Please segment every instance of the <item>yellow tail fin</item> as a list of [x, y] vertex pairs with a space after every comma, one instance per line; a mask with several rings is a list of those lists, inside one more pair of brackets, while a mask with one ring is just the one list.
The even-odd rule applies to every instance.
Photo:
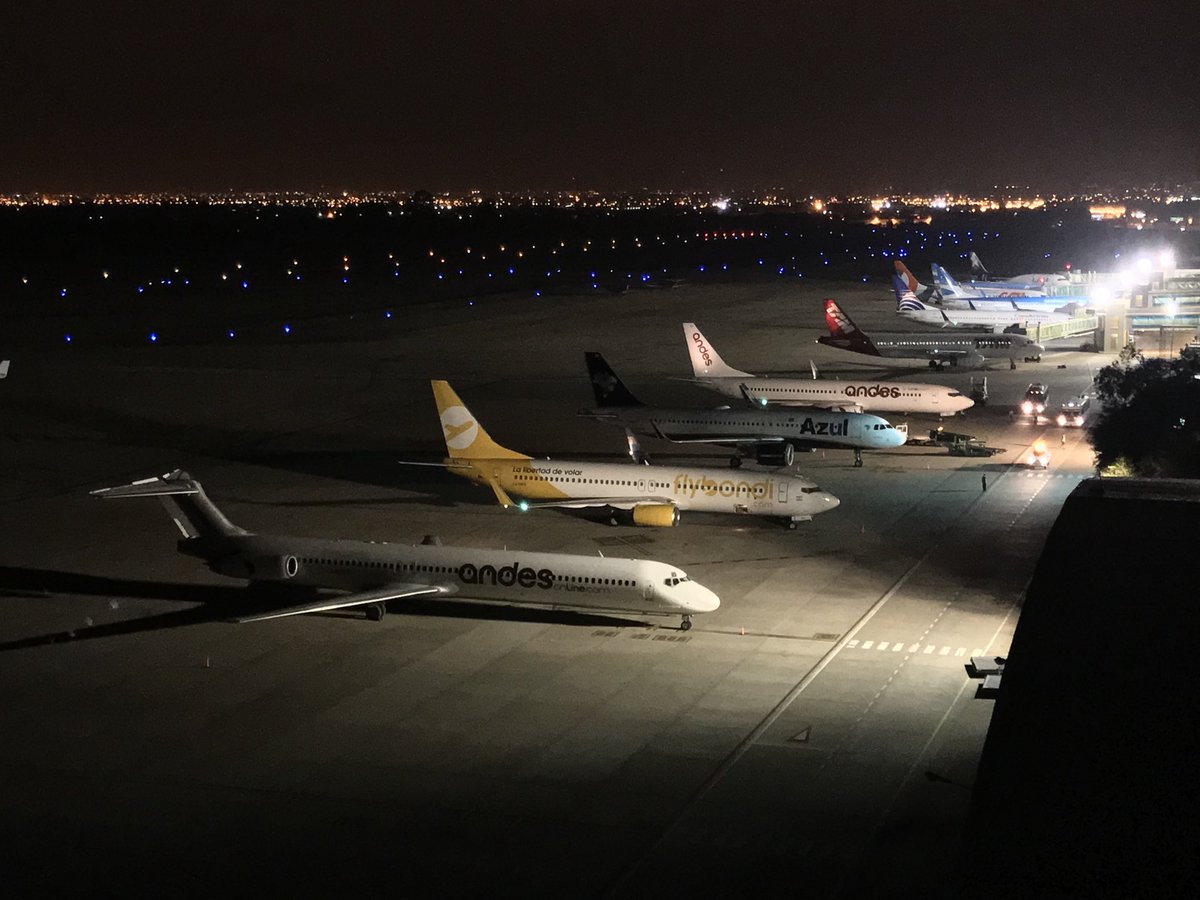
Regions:
[[461, 459], [530, 459], [528, 455], [507, 449], [496, 443], [466, 407], [448, 383], [442, 380], [432, 380], [431, 384], [440, 419], [449, 457]]

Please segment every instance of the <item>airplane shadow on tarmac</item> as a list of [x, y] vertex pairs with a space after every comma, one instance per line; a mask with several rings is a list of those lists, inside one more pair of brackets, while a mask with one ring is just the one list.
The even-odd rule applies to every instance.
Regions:
[[[233, 617], [264, 612], [317, 595], [318, 591], [274, 586], [201, 585], [113, 578], [61, 571], [15, 567], [0, 567], [0, 597], [43, 598], [51, 600], [62, 594], [146, 599], [195, 604], [185, 609], [0, 642], [0, 652], [220, 622], [234, 625]], [[415, 598], [389, 603], [389, 614], [567, 625], [578, 627], [653, 627], [645, 622], [613, 616], [474, 603], [459, 600]], [[311, 617], [363, 618], [360, 612], [350, 610], [307, 614]], [[237, 625], [243, 628], [262, 627], [265, 623]], [[363, 619], [364, 629], [375, 626]]]

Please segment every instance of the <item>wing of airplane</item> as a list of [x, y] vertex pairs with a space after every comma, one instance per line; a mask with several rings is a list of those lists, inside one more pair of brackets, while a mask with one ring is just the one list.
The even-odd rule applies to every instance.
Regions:
[[530, 502], [522, 501], [516, 505], [523, 510], [545, 508], [568, 508], [581, 509], [603, 507], [610, 507], [618, 509], [631, 509], [638, 506], [653, 505], [663, 505], [676, 506], [676, 501], [671, 498], [645, 495], [633, 497], [610, 497], [574, 498], [559, 500]]
[[317, 612], [322, 612], [384, 602], [392, 600], [445, 594], [449, 592], [447, 588], [439, 586], [396, 583], [374, 590], [342, 595], [324, 597], [314, 601], [259, 614], [235, 618], [237, 623], [246, 623]]

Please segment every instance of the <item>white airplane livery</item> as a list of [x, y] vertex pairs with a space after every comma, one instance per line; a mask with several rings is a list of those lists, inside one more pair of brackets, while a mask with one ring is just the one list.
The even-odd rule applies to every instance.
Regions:
[[[808, 451], [820, 448], [853, 449], [856, 466], [862, 466], [862, 449], [888, 449], [904, 444], [906, 436], [883, 418], [866, 413], [812, 409], [805, 414], [777, 408], [765, 408], [759, 403], [732, 408], [668, 408], [643, 405], [625, 386], [600, 353], [584, 352], [597, 406], [579, 413], [623, 427], [628, 431], [654, 436], [676, 443], [700, 443], [735, 447], [756, 457], [759, 464], [773, 466], [792, 465], [796, 449]], [[735, 466], [740, 465], [740, 455], [730, 461]]]
[[[790, 526], [837, 507], [839, 500], [806, 478], [774, 471], [747, 473], [724, 468], [646, 465], [537, 458], [498, 445], [475, 418], [446, 381], [434, 380], [432, 386], [449, 456], [440, 464], [456, 475], [491, 488], [502, 507], [526, 510], [535, 507], [592, 508], [628, 511], [634, 525], [668, 527], [678, 524], [681, 510], [689, 510], [787, 518]], [[637, 446], [629, 434], [631, 451]]]
[[305, 602], [241, 616], [235, 621], [248, 622], [357, 607], [373, 620], [383, 619], [387, 602], [415, 598], [450, 598], [484, 603], [593, 612], [682, 617], [682, 629], [690, 629], [693, 615], [717, 610], [719, 598], [675, 566], [656, 561], [445, 546], [431, 537], [416, 545], [290, 537], [251, 533], [230, 523], [188, 474], [178, 470], [165, 475], [90, 492], [98, 499], [158, 497], [183, 535], [177, 546], [181, 553], [205, 560], [212, 571], [260, 584], [284, 585], [310, 597]]
[[912, 413], [950, 416], [971, 407], [975, 402], [961, 392], [945, 386], [920, 383], [821, 379], [814, 374], [811, 379], [764, 377], [737, 370], [726, 364], [715, 348], [693, 323], [683, 323], [683, 330], [691, 361], [695, 381], [728, 397], [743, 397], [759, 405], [809, 406], [837, 410]]
[[1008, 333], [997, 334], [959, 333], [945, 331], [930, 333], [880, 333], [869, 335], [859, 329], [832, 298], [824, 300], [826, 326], [831, 334], [817, 338], [818, 342], [832, 347], [879, 358], [910, 358], [927, 360], [931, 368], [940, 368], [946, 363], [956, 366], [961, 362], [969, 366], [980, 367], [989, 358], [1009, 358], [1011, 368], [1016, 369], [1016, 359], [1031, 356], [1040, 356], [1045, 348], [1023, 335]]
[[895, 274], [893, 278], [893, 285], [897, 300], [897, 313], [903, 317], [913, 321], [945, 327], [962, 326], [979, 326], [998, 331], [1016, 327], [1023, 328], [1067, 321], [1070, 317], [1069, 313], [1042, 309], [1031, 309], [1018, 305], [1018, 301], [989, 302], [970, 300], [965, 301], [966, 308], [944, 308], [923, 303], [908, 289], [903, 278]]

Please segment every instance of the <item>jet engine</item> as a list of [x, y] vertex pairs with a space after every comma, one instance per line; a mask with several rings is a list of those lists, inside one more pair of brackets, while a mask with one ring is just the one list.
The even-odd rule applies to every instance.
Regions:
[[761, 444], [756, 447], [756, 460], [759, 465], [778, 467], [789, 466], [794, 462], [795, 451], [792, 444], [784, 442], [780, 444]]
[[680, 517], [679, 509], [670, 504], [643, 504], [632, 507], [632, 522], [638, 526], [661, 527], [672, 527], [678, 524]]
[[296, 576], [300, 569], [299, 559], [291, 555], [260, 557], [247, 560], [237, 557], [233, 557], [217, 560], [210, 566], [213, 570], [221, 574], [258, 581], [286, 581]]

